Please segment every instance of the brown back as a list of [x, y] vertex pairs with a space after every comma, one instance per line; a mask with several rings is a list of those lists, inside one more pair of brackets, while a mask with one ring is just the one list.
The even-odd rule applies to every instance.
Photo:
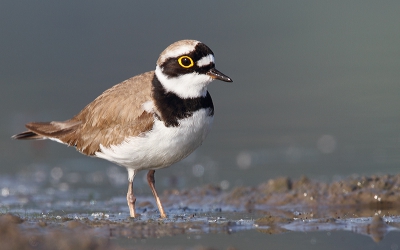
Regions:
[[55, 138], [71, 146], [75, 146], [79, 151], [87, 155], [94, 155], [100, 148], [100, 144], [106, 147], [112, 145], [119, 144], [127, 137], [132, 136], [136, 136], [151, 129], [153, 125], [153, 115], [143, 110], [142, 104], [148, 101], [152, 101], [151, 91], [152, 87], [151, 82], [154, 76], [154, 70], [131, 78], [107, 90], [89, 104], [79, 113], [71, 119], [64, 122], [36, 123], [30, 123], [26, 125], [28, 129], [41, 136]]

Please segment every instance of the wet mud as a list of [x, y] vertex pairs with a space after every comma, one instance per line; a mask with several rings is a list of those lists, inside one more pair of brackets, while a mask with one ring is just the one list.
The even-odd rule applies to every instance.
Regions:
[[[215, 233], [232, 234], [242, 231], [253, 230], [262, 234], [281, 234], [287, 232], [348, 231], [367, 236], [378, 243], [390, 232], [400, 232], [400, 175], [383, 175], [385, 176], [353, 177], [329, 183], [312, 180], [304, 177], [294, 180], [285, 177], [273, 179], [254, 187], [237, 187], [229, 191], [224, 191], [218, 186], [208, 185], [188, 190], [166, 190], [161, 197], [168, 215], [168, 219], [160, 219], [155, 205], [149, 199], [138, 204], [139, 218], [128, 218], [128, 213], [108, 212], [105, 207], [102, 212], [84, 213], [76, 211], [46, 213], [29, 212], [22, 213], [18, 210], [1, 205], [2, 211], [0, 215], [0, 245], [6, 249], [131, 249], [118, 243], [118, 239], [147, 239], [181, 235], [198, 235]], [[100, 207], [110, 206], [110, 202], [103, 203], [99, 200]], [[197, 249], [209, 249], [200, 245]]]

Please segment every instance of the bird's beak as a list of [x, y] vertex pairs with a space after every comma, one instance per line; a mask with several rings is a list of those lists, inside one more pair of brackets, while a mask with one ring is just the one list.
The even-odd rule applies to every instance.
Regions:
[[214, 79], [216, 79], [227, 82], [233, 82], [232, 79], [227, 76], [216, 69], [214, 68], [210, 69], [207, 73], [207, 75], [208, 75]]

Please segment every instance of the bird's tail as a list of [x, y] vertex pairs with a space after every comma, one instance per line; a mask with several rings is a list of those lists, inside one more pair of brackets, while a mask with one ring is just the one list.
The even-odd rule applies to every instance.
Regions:
[[32, 140], [51, 139], [57, 139], [72, 132], [76, 130], [77, 126], [81, 123], [79, 121], [67, 120], [69, 121], [61, 122], [54, 121], [50, 122], [32, 122], [25, 125], [29, 130], [12, 136], [12, 139]]
[[12, 136], [11, 138], [13, 139], [24, 140], [35, 140], [46, 139], [46, 137], [44, 137], [35, 133], [35, 132], [30, 131], [26, 131]]

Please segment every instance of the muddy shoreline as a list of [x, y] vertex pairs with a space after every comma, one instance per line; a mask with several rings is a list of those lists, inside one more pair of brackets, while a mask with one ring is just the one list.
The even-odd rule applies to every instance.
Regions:
[[136, 219], [127, 218], [128, 214], [96, 213], [89, 214], [67, 213], [59, 215], [23, 214], [15, 213], [11, 209], [0, 214], [0, 244], [8, 249], [126, 249], [115, 243], [115, 239], [147, 239], [178, 235], [189, 235], [217, 233], [229, 234], [245, 230], [255, 230], [261, 233], [276, 234], [293, 231], [348, 230], [371, 237], [374, 242], [380, 242], [388, 232], [400, 230], [399, 202], [400, 198], [400, 175], [382, 175], [384, 176], [352, 177], [329, 183], [312, 180], [304, 177], [294, 180], [285, 177], [272, 179], [255, 187], [237, 187], [229, 191], [224, 191], [218, 186], [208, 185], [188, 190], [166, 190], [161, 197], [169, 218], [163, 220], [159, 219], [157, 210], [151, 202], [145, 201], [137, 205], [141, 216]]

